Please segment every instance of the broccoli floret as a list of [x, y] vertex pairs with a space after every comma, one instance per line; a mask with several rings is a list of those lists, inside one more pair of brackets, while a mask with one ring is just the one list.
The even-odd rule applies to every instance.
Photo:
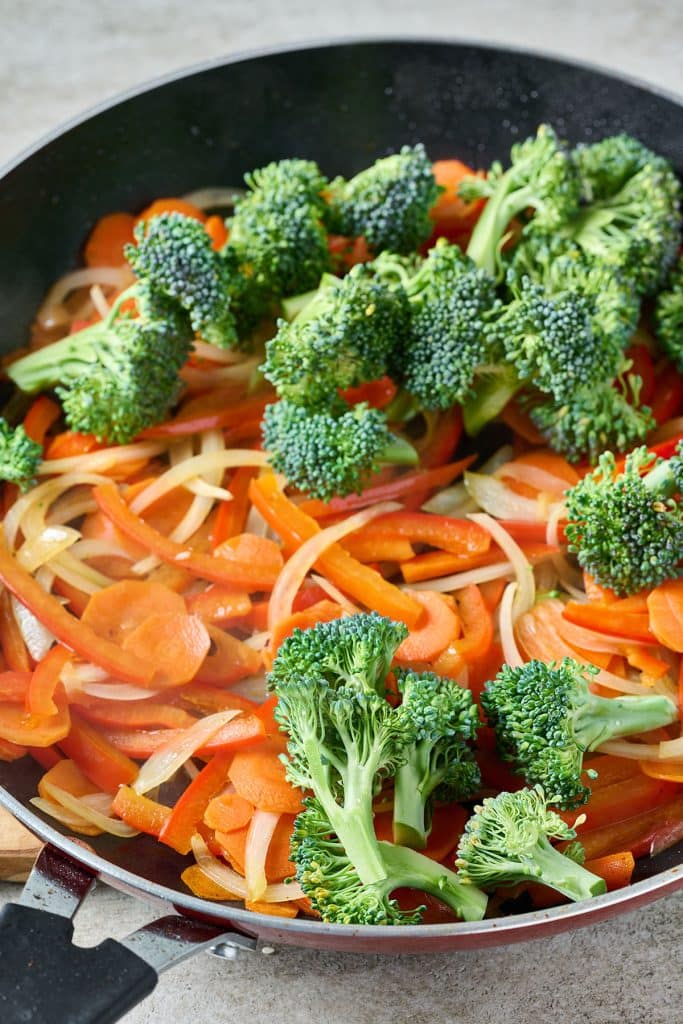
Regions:
[[[572, 223], [561, 229], [589, 256], [621, 271], [624, 276], [632, 281], [636, 290], [643, 295], [653, 294], [661, 287], [675, 259], [681, 240], [681, 185], [667, 161], [660, 157], [654, 157], [639, 168], [638, 161], [632, 161], [630, 166], [638, 169], [628, 176], [616, 191], [608, 190], [609, 183], [617, 184], [623, 176], [620, 172], [601, 176], [595, 172], [593, 188], [599, 197], [582, 209]], [[610, 139], [601, 144], [606, 150]], [[630, 165], [626, 159], [623, 168]]]
[[19, 485], [21, 490], [25, 490], [33, 484], [36, 471], [42, 457], [42, 447], [28, 436], [22, 424], [13, 429], [4, 418], [0, 417], [0, 480]]
[[263, 423], [263, 443], [270, 456], [270, 463], [276, 471], [284, 473], [290, 483], [318, 498], [327, 501], [336, 495], [342, 496], [362, 490], [371, 474], [376, 473], [382, 465], [391, 464], [415, 465], [419, 456], [409, 443], [391, 433], [383, 413], [362, 403], [351, 408], [341, 401], [327, 412], [311, 412], [301, 405], [283, 400], [266, 407]]
[[329, 219], [331, 230], [346, 236], [364, 236], [371, 250], [376, 253], [386, 250], [408, 255], [429, 238], [432, 230], [429, 211], [436, 201], [441, 190], [436, 184], [431, 165], [422, 143], [413, 147], [404, 146], [399, 153], [380, 159], [348, 181], [338, 178], [329, 185], [330, 203]]
[[543, 786], [550, 802], [570, 809], [587, 801], [591, 791], [582, 781], [584, 753], [595, 749], [608, 740], [639, 733], [670, 724], [677, 719], [677, 709], [670, 699], [661, 695], [605, 698], [591, 694], [590, 683], [599, 670], [591, 665], [585, 668], [571, 658], [566, 658], [558, 665], [533, 660], [516, 669], [506, 664], [493, 681], [487, 683], [480, 699], [490, 726], [494, 729], [499, 753], [527, 783]]
[[395, 843], [419, 849], [425, 848], [431, 828], [432, 805], [434, 798], [448, 803], [471, 798], [480, 785], [480, 773], [469, 743], [475, 739], [478, 726], [478, 712], [470, 691], [430, 672], [417, 673], [397, 668], [395, 674], [402, 697], [401, 713], [409, 718], [415, 729], [415, 742], [406, 748], [407, 762], [398, 769], [395, 778], [393, 826]]
[[230, 221], [230, 239], [228, 248], [236, 252], [244, 274], [248, 278], [252, 292], [252, 304], [260, 300], [264, 310], [272, 309], [283, 296], [298, 294], [316, 287], [323, 273], [331, 268], [326, 232], [323, 222], [325, 204], [321, 194], [326, 182], [314, 163], [298, 160], [285, 160], [254, 171], [245, 178], [250, 191], [236, 203], [234, 214]]
[[461, 184], [459, 192], [467, 200], [483, 197], [488, 200], [472, 234], [467, 253], [476, 264], [495, 276], [500, 273], [500, 249], [511, 221], [531, 208], [535, 211], [533, 221], [534, 229], [556, 229], [576, 213], [580, 198], [580, 180], [572, 154], [560, 143], [551, 127], [541, 124], [536, 136], [511, 147], [511, 166], [505, 172], [498, 161], [491, 166], [487, 178], [468, 178]]
[[193, 329], [207, 342], [222, 347], [231, 347], [237, 344], [237, 333], [231, 298], [237, 287], [235, 267], [221, 255], [212, 249], [211, 240], [200, 221], [177, 213], [164, 213], [138, 225], [135, 232], [137, 244], [126, 246], [126, 256], [138, 279], [147, 284], [153, 293], [158, 293], [179, 304], [188, 315]]
[[456, 403], [462, 403], [472, 390], [476, 372], [498, 360], [485, 331], [487, 320], [498, 306], [493, 278], [485, 271], [476, 267], [457, 247], [442, 239], [430, 251], [426, 260], [411, 273], [413, 268], [386, 253], [375, 262], [376, 271], [387, 281], [402, 281], [394, 286], [395, 293], [406, 291], [409, 300], [410, 318], [409, 330], [396, 336], [391, 374], [427, 410], [446, 410]]
[[614, 382], [608, 381], [591, 386], [579, 386], [565, 402], [558, 402], [552, 400], [535, 404], [530, 408], [531, 419], [554, 450], [560, 452], [572, 463], [587, 457], [594, 464], [604, 450], [627, 451], [644, 438], [656, 426], [650, 408], [639, 405], [641, 382], [639, 377], [628, 372], [629, 362], [622, 367], [620, 375]]
[[614, 195], [625, 185], [628, 180], [649, 164], [665, 170], [671, 168], [666, 159], [656, 154], [635, 138], [626, 133], [622, 133], [591, 144], [579, 144], [574, 152], [581, 179], [583, 196], [587, 202], [604, 199]]
[[462, 887], [454, 873], [412, 851], [397, 850], [390, 844], [378, 842], [374, 832], [372, 800], [382, 779], [393, 774], [405, 758], [404, 747], [415, 738], [412, 723], [386, 700], [383, 675], [406, 631], [404, 627], [374, 615], [360, 614], [323, 627], [297, 631], [280, 646], [268, 682], [278, 699], [275, 716], [288, 735], [287, 775], [291, 783], [314, 794], [303, 814], [297, 819], [291, 851], [302, 888], [326, 922], [396, 924], [416, 921], [415, 911], [404, 915], [388, 897], [395, 888], [406, 886], [420, 888], [437, 896], [466, 919], [481, 919], [487, 903], [482, 893]]
[[605, 881], [553, 847], [550, 840], [575, 839], [576, 830], [565, 824], [557, 814], [548, 809], [543, 788], [537, 786], [532, 789], [523, 789], [512, 793], [504, 792], [493, 798], [486, 798], [468, 821], [458, 848], [456, 864], [463, 880], [485, 887], [514, 885], [523, 882], [536, 882], [549, 886], [576, 902], [606, 892]]
[[680, 575], [683, 556], [683, 508], [673, 495], [683, 490], [683, 462], [680, 452], [667, 461], [657, 461], [644, 446], [627, 455], [623, 471], [617, 474], [614, 454], [605, 451], [600, 457], [597, 468], [566, 493], [568, 521], [566, 531], [570, 551], [575, 553], [580, 565], [600, 583], [621, 595], [634, 593]]
[[[93, 434], [100, 440], [124, 444], [145, 428], [162, 420], [178, 398], [181, 384], [178, 374], [189, 354], [193, 335], [189, 320], [174, 303], [144, 287], [136, 285], [120, 295], [105, 319], [24, 357], [8, 367], [8, 375], [22, 391], [32, 393], [54, 386], [62, 402], [67, 422], [72, 430]], [[121, 312], [121, 308], [130, 297], [137, 297], [141, 309], [153, 312], [158, 320]]]
[[679, 370], [683, 370], [683, 256], [678, 262], [671, 274], [666, 287], [657, 297], [655, 309], [655, 320], [657, 339], [663, 350], [676, 365]]
[[408, 311], [404, 293], [381, 283], [368, 266], [358, 265], [342, 280], [327, 275], [315, 296], [292, 323], [280, 321], [278, 334], [267, 343], [263, 372], [282, 398], [296, 402], [312, 410], [323, 410], [336, 400], [338, 390], [353, 387], [381, 377], [386, 373], [394, 346], [407, 331]]

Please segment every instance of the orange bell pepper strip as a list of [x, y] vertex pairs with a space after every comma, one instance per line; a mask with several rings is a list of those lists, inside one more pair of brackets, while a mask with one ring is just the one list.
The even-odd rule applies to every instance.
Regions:
[[[225, 725], [204, 745], [196, 751], [197, 756], [207, 758], [217, 754], [256, 744], [262, 741], [265, 733], [263, 723], [253, 714], [245, 713], [233, 719]], [[129, 758], [143, 760], [149, 757], [164, 744], [174, 739], [182, 731], [175, 729], [147, 730], [130, 731], [106, 729], [103, 734], [107, 741], [122, 754]]]
[[105, 484], [93, 488], [93, 495], [100, 509], [124, 535], [139, 543], [162, 560], [182, 569], [189, 574], [224, 585], [247, 591], [260, 591], [272, 589], [282, 566], [281, 558], [277, 569], [273, 550], [277, 546], [263, 538], [252, 538], [256, 541], [263, 541], [273, 546], [267, 548], [268, 560], [266, 564], [252, 561], [252, 555], [244, 561], [239, 558], [240, 549], [230, 558], [228, 548], [223, 548], [221, 557], [201, 553], [169, 539], [132, 512], [113, 484]]
[[190, 783], [178, 799], [158, 835], [159, 840], [182, 854], [188, 854], [191, 849], [191, 839], [203, 817], [211, 801], [227, 783], [228, 770], [232, 759], [232, 753], [215, 755]]
[[457, 639], [460, 633], [460, 618], [449, 606], [440, 593], [429, 591], [413, 591], [413, 597], [424, 607], [423, 619], [409, 634], [396, 651], [395, 660], [402, 665], [418, 662], [431, 662], [448, 647], [451, 642]]
[[54, 460], [86, 454], [107, 447], [104, 443], [98, 441], [94, 435], [69, 431], [65, 431], [53, 437], [46, 449], [45, 458]]
[[0, 703], [0, 739], [23, 747], [48, 747], [62, 742], [69, 732], [71, 723], [71, 717], [63, 690], [61, 686], [55, 695], [56, 713], [47, 716], [27, 714], [24, 707], [15, 703]]
[[138, 768], [136, 764], [117, 750], [102, 733], [86, 722], [76, 713], [72, 712], [70, 729], [67, 735], [58, 742], [63, 753], [77, 764], [81, 771], [101, 790], [105, 792], [115, 793], [120, 785], [129, 785], [137, 778]]
[[26, 707], [30, 713], [38, 715], [52, 715], [58, 712], [54, 697], [62, 671], [73, 655], [61, 643], [52, 648], [36, 666], [32, 675], [26, 695]]
[[0, 739], [0, 761], [2, 761], [10, 763], [26, 756], [27, 752], [26, 748], [5, 740]]
[[395, 511], [379, 517], [351, 535], [356, 539], [389, 538], [402, 538], [415, 543], [422, 543], [438, 549], [459, 555], [484, 553], [490, 549], [491, 535], [477, 524], [465, 519], [420, 512]]
[[683, 794], [679, 794], [675, 798], [660, 802], [643, 813], [608, 826], [581, 833], [581, 842], [588, 860], [600, 858], [617, 852], [630, 851], [636, 859], [642, 856], [648, 856], [678, 842], [683, 836]]
[[218, 509], [213, 525], [211, 536], [211, 544], [212, 550], [228, 539], [242, 533], [244, 529], [249, 506], [249, 482], [258, 474], [252, 467], [239, 467], [234, 472], [230, 481], [229, 488], [232, 497], [232, 501], [223, 501], [219, 504]]
[[32, 677], [32, 673], [22, 671], [8, 670], [0, 673], [0, 701], [12, 703], [25, 703], [29, 685]]
[[228, 773], [237, 793], [260, 810], [276, 813], [298, 814], [303, 808], [301, 791], [290, 784], [286, 777], [285, 767], [280, 758], [280, 748], [267, 741], [257, 747], [236, 752]]
[[84, 259], [87, 267], [114, 267], [126, 265], [127, 261], [124, 252], [125, 245], [135, 243], [134, 229], [135, 223], [135, 217], [127, 212], [114, 212], [104, 216], [97, 221], [86, 242], [84, 250]]
[[211, 239], [212, 247], [215, 251], [219, 251], [226, 243], [228, 239], [228, 232], [223, 218], [217, 215], [213, 215], [208, 217], [205, 223], [205, 229]]
[[654, 588], [647, 597], [647, 606], [651, 631], [660, 643], [671, 650], [678, 652], [683, 652], [683, 579], [673, 579], [665, 582]]
[[62, 760], [61, 756], [55, 748], [50, 746], [44, 748], [29, 746], [25, 750], [37, 763], [47, 771], [60, 761]]
[[[422, 607], [415, 599], [404, 593], [373, 569], [356, 561], [339, 544], [333, 544], [321, 556], [316, 565], [324, 575], [353, 598], [379, 613], [404, 622], [411, 628], [416, 625], [422, 615]], [[252, 481], [250, 488], [250, 494], [252, 501], [272, 528], [277, 531], [288, 547], [298, 547], [302, 542], [316, 534], [320, 529], [316, 521], [296, 507], [279, 488], [273, 474], [268, 474]]]
[[584, 823], [576, 827], [580, 837], [586, 831], [608, 826], [643, 813], [658, 804], [673, 798], [679, 788], [675, 783], [651, 778], [640, 773], [628, 779], [627, 785], [623, 780], [595, 790], [585, 804], [578, 810], [557, 812], [566, 823], [573, 826], [579, 812], [587, 818]]
[[186, 200], [176, 197], [169, 198], [160, 198], [156, 199], [143, 210], [136, 219], [136, 224], [150, 219], [165, 213], [179, 213], [187, 217], [198, 220], [204, 224], [207, 218], [203, 211], [194, 204]]
[[27, 649], [22, 635], [14, 615], [9, 590], [3, 589], [0, 595], [0, 645], [7, 667], [16, 672], [30, 672], [30, 661]]
[[174, 705], [162, 703], [153, 700], [127, 701], [100, 700], [90, 699], [89, 703], [78, 703], [78, 712], [79, 716], [94, 724], [114, 728], [137, 729], [162, 728], [189, 728], [197, 720], [188, 712]]
[[463, 636], [451, 642], [434, 663], [433, 670], [438, 674], [453, 677], [457, 676], [467, 662], [475, 662], [486, 655], [493, 641], [493, 622], [477, 586], [472, 585], [463, 589], [457, 598], [458, 610], [462, 626]]
[[224, 901], [237, 902], [242, 898], [229, 890], [217, 884], [207, 877], [197, 864], [194, 864], [184, 870], [181, 875], [181, 880], [194, 895], [202, 899], [217, 901]]
[[221, 711], [234, 709], [257, 714], [260, 707], [257, 703], [231, 691], [213, 686], [195, 682], [194, 682], [173, 692], [173, 699], [201, 711], [205, 714], [210, 714]]
[[4, 543], [0, 539], [0, 580], [41, 622], [63, 645], [87, 660], [106, 670], [111, 676], [133, 684], [144, 685], [150, 682], [154, 672], [154, 666], [146, 663], [124, 651], [114, 643], [99, 636], [91, 628], [69, 614], [57, 599], [45, 591], [18, 563]]
[[338, 603], [327, 598], [300, 611], [295, 612], [278, 622], [272, 632], [269, 647], [269, 653], [271, 657], [275, 655], [283, 641], [293, 633], [295, 629], [308, 629], [322, 622], [328, 622], [342, 617], [344, 610]]
[[354, 494], [343, 498], [335, 497], [328, 503], [315, 499], [306, 500], [299, 505], [299, 510], [316, 519], [321, 519], [352, 512], [383, 501], [410, 498], [411, 502], [419, 506], [435, 491], [450, 484], [464, 472], [477, 456], [473, 455], [453, 463], [431, 469], [408, 472], [389, 482], [364, 489], [360, 495]]
[[23, 425], [27, 435], [34, 441], [43, 446], [47, 432], [50, 428], [61, 416], [61, 407], [46, 395], [40, 395], [32, 404], [23, 420]]
[[257, 673], [261, 667], [261, 656], [259, 652], [230, 634], [214, 626], [206, 626], [211, 642], [211, 650], [195, 673], [194, 681], [216, 686], [225, 686]]
[[383, 409], [391, 402], [396, 395], [398, 390], [397, 385], [387, 376], [367, 382], [355, 387], [344, 389], [339, 392], [341, 397], [351, 406], [364, 402], [377, 409]]
[[364, 563], [387, 562], [404, 562], [413, 558], [415, 554], [414, 550], [410, 542], [401, 538], [375, 536], [358, 536], [350, 535], [340, 542], [342, 547], [353, 557], [360, 562]]
[[222, 626], [234, 619], [248, 616], [252, 608], [252, 602], [248, 594], [214, 584], [205, 591], [186, 595], [185, 601], [188, 612], [198, 616], [207, 623], [214, 625]]
[[151, 835], [158, 838], [164, 826], [168, 821], [172, 813], [171, 808], [137, 792], [127, 785], [121, 785], [117, 791], [112, 806], [112, 811], [127, 824], [138, 831]]
[[647, 614], [625, 610], [622, 601], [616, 601], [609, 604], [600, 604], [596, 602], [583, 603], [569, 600], [563, 611], [563, 615], [569, 622], [611, 635], [623, 637], [642, 643], [651, 644], [656, 642], [652, 632]]
[[406, 583], [418, 582], [465, 571], [500, 562], [505, 561], [505, 555], [495, 546], [489, 550], [473, 554], [455, 554], [445, 551], [430, 551], [416, 556], [408, 561], [401, 563], [400, 569]]

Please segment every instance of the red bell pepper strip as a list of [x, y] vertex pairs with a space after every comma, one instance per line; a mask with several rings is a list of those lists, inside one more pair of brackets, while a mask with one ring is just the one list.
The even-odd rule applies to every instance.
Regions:
[[340, 395], [351, 407], [364, 402], [377, 409], [383, 409], [392, 401], [396, 394], [398, 389], [395, 383], [389, 377], [385, 376], [379, 379], [367, 382], [359, 386], [346, 389], [339, 391]]
[[43, 445], [48, 429], [61, 417], [61, 409], [59, 405], [45, 395], [41, 395], [33, 402], [24, 419], [23, 425], [27, 435], [35, 442]]
[[427, 419], [428, 425], [426, 435], [416, 446], [420, 457], [420, 465], [426, 469], [442, 466], [452, 459], [462, 436], [463, 430], [462, 409], [458, 406], [453, 406], [450, 410], [439, 414], [430, 414]]
[[76, 763], [83, 773], [101, 790], [105, 792], [116, 793], [120, 785], [130, 785], [138, 775], [138, 766], [113, 746], [102, 733], [72, 712], [71, 728], [67, 736], [59, 741], [60, 748], [64, 754]]
[[59, 753], [54, 747], [50, 746], [44, 748], [29, 746], [25, 751], [42, 767], [48, 771], [62, 759]]
[[[196, 751], [198, 757], [210, 757], [217, 753], [233, 750], [259, 742], [265, 735], [263, 723], [253, 714], [245, 713], [233, 719], [225, 725], [203, 746]], [[106, 729], [103, 734], [106, 739], [118, 752], [127, 757], [143, 760], [151, 756], [159, 747], [175, 738], [182, 730], [172, 729], [127, 731]]]
[[626, 784], [622, 780], [595, 790], [585, 804], [578, 810], [558, 812], [566, 823], [573, 826], [579, 814], [586, 815], [586, 822], [576, 827], [580, 838], [584, 832], [611, 825], [646, 812], [652, 807], [674, 798], [680, 787], [676, 784], [650, 778], [639, 773], [628, 779]]
[[595, 602], [583, 603], [569, 600], [563, 611], [563, 615], [568, 621], [587, 628], [610, 635], [625, 637], [641, 643], [655, 644], [656, 640], [651, 631], [647, 614], [626, 611], [621, 607], [624, 602], [618, 601], [602, 605]]
[[58, 685], [61, 673], [72, 655], [63, 645], [59, 644], [51, 649], [37, 665], [33, 672], [26, 696], [26, 707], [29, 712], [38, 715], [49, 715], [56, 714], [58, 709], [54, 699], [54, 695]]
[[457, 555], [476, 554], [488, 551], [491, 543], [491, 535], [477, 524], [465, 519], [422, 512], [408, 512], [400, 510], [379, 517], [351, 535], [354, 539], [365, 538], [404, 538], [411, 542], [422, 543]]
[[657, 805], [644, 813], [617, 823], [581, 833], [581, 841], [588, 859], [600, 858], [612, 853], [628, 850], [637, 858], [659, 852], [683, 838], [683, 793], [673, 799], [659, 801]]
[[478, 587], [472, 584], [462, 590], [457, 601], [462, 627], [462, 637], [452, 642], [433, 664], [433, 670], [439, 675], [444, 675], [452, 678], [457, 676], [467, 662], [475, 662], [486, 654], [493, 642], [493, 624], [492, 619], [485, 605]]
[[234, 403], [234, 392], [221, 392], [216, 394], [216, 407], [212, 409], [210, 403], [205, 411], [184, 411], [173, 420], [148, 428], [139, 435], [140, 439], [148, 439], [191, 436], [206, 430], [238, 427], [245, 422], [261, 419], [265, 407], [272, 398], [262, 396], [250, 398], [240, 402]]
[[182, 854], [188, 854], [191, 849], [191, 839], [203, 817], [209, 803], [226, 784], [228, 780], [228, 771], [232, 758], [232, 753], [217, 755], [211, 759], [187, 787], [177, 801], [159, 833], [159, 840]]
[[127, 824], [138, 831], [154, 836], [158, 838], [164, 826], [168, 821], [172, 813], [172, 809], [146, 796], [139, 794], [133, 789], [126, 785], [122, 785], [118, 790], [112, 804], [112, 811]]
[[639, 404], [651, 407], [658, 390], [653, 359], [647, 346], [642, 344], [632, 344], [625, 351], [625, 358], [632, 362], [632, 366], [628, 371], [627, 376], [638, 376], [641, 381], [639, 396]]
[[232, 497], [232, 501], [222, 501], [219, 505], [211, 535], [211, 546], [212, 550], [225, 541], [243, 532], [249, 507], [249, 501], [248, 494], [250, 481], [258, 472], [251, 467], [238, 467], [233, 473], [229, 486]]
[[9, 590], [3, 590], [0, 594], [0, 644], [7, 667], [11, 670], [19, 672], [30, 672], [30, 662], [27, 649], [13, 612]]
[[[375, 611], [404, 622], [411, 628], [416, 625], [422, 614], [422, 606], [370, 567], [357, 562], [339, 544], [333, 544], [323, 553], [316, 564], [324, 575], [349, 595]], [[296, 547], [320, 531], [318, 523], [292, 503], [279, 488], [273, 474], [267, 474], [251, 482], [250, 498], [269, 524], [282, 538], [287, 546]]]
[[125, 652], [118, 646], [99, 636], [90, 628], [68, 613], [57, 599], [48, 593], [19, 565], [2, 540], [0, 540], [0, 580], [40, 621], [62, 644], [82, 657], [104, 669], [113, 677], [135, 684], [146, 684], [150, 682], [154, 673], [154, 666], [142, 663], [139, 658]]
[[[260, 591], [272, 589], [282, 567], [282, 558], [274, 543], [268, 549], [268, 559], [239, 558], [239, 547], [232, 558], [226, 547], [219, 556], [203, 554], [171, 540], [132, 512], [113, 484], [105, 484], [93, 488], [93, 495], [101, 511], [124, 535], [140, 544], [163, 561], [173, 565], [192, 575], [224, 585], [247, 591]], [[253, 538], [262, 541], [266, 538]]]
[[647, 403], [651, 409], [653, 417], [658, 425], [662, 425], [679, 414], [683, 405], [683, 376], [670, 365], [657, 376], [655, 392], [651, 402]]

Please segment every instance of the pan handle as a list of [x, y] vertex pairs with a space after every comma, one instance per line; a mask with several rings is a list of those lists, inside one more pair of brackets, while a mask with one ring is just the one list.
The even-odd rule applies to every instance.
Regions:
[[95, 876], [68, 856], [48, 845], [41, 852], [18, 903], [9, 903], [0, 910], [0, 1020], [5, 1024], [58, 1021], [62, 1024], [113, 1024], [154, 990], [160, 972], [207, 947], [220, 943], [254, 949], [255, 940], [210, 924], [175, 915], [157, 920], [118, 942], [110, 938], [91, 948], [74, 947], [72, 918], [94, 884]]

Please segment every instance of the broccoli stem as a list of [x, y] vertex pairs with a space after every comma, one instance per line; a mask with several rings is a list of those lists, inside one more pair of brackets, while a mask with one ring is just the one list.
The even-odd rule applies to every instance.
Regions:
[[610, 739], [641, 733], [668, 725], [677, 720], [678, 712], [674, 702], [664, 695], [605, 698], [590, 694], [587, 699], [576, 712], [572, 720], [572, 730], [577, 743], [583, 750], [592, 751]]
[[463, 421], [468, 436], [474, 437], [490, 422], [497, 417], [521, 388], [521, 383], [513, 368], [505, 366], [503, 367], [483, 367], [479, 378], [476, 382], [472, 395], [467, 398], [463, 406]]
[[642, 482], [646, 489], [657, 495], [658, 497], [665, 498], [671, 497], [678, 489], [676, 478], [671, 465], [667, 460], [657, 465], [642, 478]]
[[426, 825], [426, 803], [432, 791], [425, 795], [425, 784], [429, 781], [425, 776], [425, 766], [420, 757], [420, 744], [417, 743], [414, 757], [398, 769], [395, 778], [393, 824], [393, 835], [395, 843], [418, 850], [426, 848], [429, 830]]
[[408, 465], [413, 466], [418, 464], [419, 460], [418, 454], [414, 447], [406, 440], [398, 436], [392, 435], [392, 439], [384, 449], [379, 457], [380, 464], [403, 465]]
[[415, 850], [380, 841], [378, 845], [389, 876], [389, 881], [393, 880], [392, 888], [407, 887], [426, 892], [447, 905], [462, 919], [468, 921], [481, 920], [484, 916], [487, 904], [487, 897], [481, 890], [472, 885], [461, 882], [456, 874], [437, 862], [431, 860]]
[[555, 889], [574, 901], [585, 899], [607, 892], [604, 879], [600, 878], [554, 848], [544, 835], [539, 840], [533, 850], [533, 862], [540, 870], [536, 880]]

